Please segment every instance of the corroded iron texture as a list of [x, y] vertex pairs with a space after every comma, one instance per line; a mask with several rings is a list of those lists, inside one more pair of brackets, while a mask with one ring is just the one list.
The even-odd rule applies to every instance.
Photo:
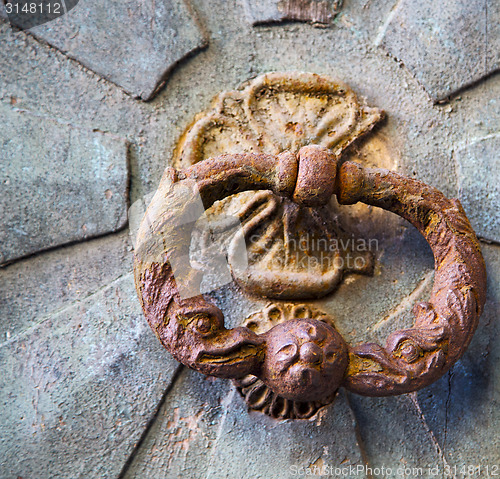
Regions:
[[[319, 409], [332, 402], [336, 394], [326, 397], [321, 400], [307, 401], [296, 401], [279, 394], [268, 386], [256, 376], [248, 375], [241, 379], [233, 381], [250, 409], [258, 411], [277, 419], [307, 419], [317, 413]], [[276, 325], [292, 320], [313, 319], [323, 322], [335, 329], [333, 319], [327, 314], [306, 304], [296, 303], [272, 303], [262, 310], [249, 316], [242, 324], [258, 334], [264, 333]]]
[[436, 189], [416, 180], [388, 171], [363, 168], [356, 164], [347, 162], [340, 168], [336, 192], [339, 203], [350, 204], [359, 201], [391, 211], [410, 221], [423, 235], [431, 247], [435, 261], [435, 279], [430, 301], [415, 305], [413, 310], [416, 319], [413, 328], [392, 333], [387, 340], [385, 347], [375, 344], [365, 344], [351, 348], [351, 359], [344, 387], [360, 394], [378, 396], [404, 393], [422, 388], [439, 378], [461, 357], [470, 343], [485, 302], [486, 292], [486, 270], [479, 243], [458, 199], [449, 199]]
[[[330, 149], [331, 164], [381, 120], [384, 112], [368, 106], [356, 96], [350, 88], [327, 77], [308, 73], [271, 73], [255, 78], [238, 90], [220, 93], [209, 112], [200, 113], [181, 138], [173, 159], [174, 167], [183, 169], [206, 159], [223, 154], [248, 153], [277, 155], [285, 151], [295, 155], [305, 145], [314, 144]], [[317, 198], [315, 204], [277, 195], [268, 190], [261, 190], [258, 194], [246, 192], [230, 196], [211, 208], [217, 214], [231, 214], [237, 216], [241, 222], [248, 250], [248, 267], [243, 270], [234, 267], [234, 258], [230, 256], [229, 261], [234, 279], [247, 292], [272, 298], [291, 299], [321, 297], [333, 291], [348, 273], [372, 274], [374, 261], [371, 253], [342, 246], [357, 237], [335, 202], [328, 203], [326, 198], [331, 196], [330, 191], [324, 190], [325, 198]], [[300, 180], [311, 184], [298, 185], [297, 195], [315, 185], [314, 176], [303, 174]], [[338, 248], [314, 248], [320, 238], [326, 244], [339, 244]], [[384, 166], [391, 167], [386, 158], [391, 156], [384, 153]], [[382, 166], [378, 161], [372, 166]], [[370, 158], [377, 156], [370, 152]]]
[[[183, 171], [167, 170], [142, 222], [137, 239], [135, 258], [135, 277], [137, 289], [147, 320], [165, 347], [182, 363], [205, 374], [238, 379], [250, 374], [258, 377], [274, 391], [293, 400], [316, 401], [331, 397], [340, 385], [360, 394], [382, 396], [415, 391], [431, 383], [444, 374], [465, 351], [476, 328], [485, 300], [485, 266], [477, 239], [458, 200], [448, 199], [435, 188], [386, 170], [366, 168], [353, 162], [340, 163], [327, 147], [307, 146], [295, 153], [283, 152], [278, 155], [248, 154], [224, 155], [198, 163]], [[434, 288], [429, 302], [415, 305], [415, 327], [390, 334], [385, 347], [373, 343], [348, 347], [335, 330], [317, 319], [306, 318], [277, 325], [260, 335], [245, 327], [225, 329], [221, 311], [198, 293], [202, 273], [189, 267], [174, 278], [171, 262], [177, 258], [188, 256], [194, 222], [200, 214], [198, 198], [206, 209], [216, 201], [241, 191], [268, 189], [277, 195], [286, 197], [300, 205], [319, 205], [329, 200], [330, 194], [335, 194], [340, 204], [352, 204], [359, 201], [391, 211], [405, 218], [418, 228], [433, 250], [436, 270]], [[179, 284], [188, 285], [192, 295], [183, 299], [179, 293]]]
[[245, 1], [247, 11], [251, 20], [254, 25], [280, 22], [287, 21], [298, 21], [325, 24], [331, 23], [342, 6], [342, 0], [261, 0], [257, 2], [250, 0]]

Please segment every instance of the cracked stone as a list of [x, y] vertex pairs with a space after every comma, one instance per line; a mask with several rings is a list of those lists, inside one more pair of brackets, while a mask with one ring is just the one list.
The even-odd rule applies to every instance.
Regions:
[[[252, 479], [257, 473], [266, 478], [285, 479], [298, 475], [299, 468], [303, 467], [306, 475], [348, 476], [350, 474], [325, 473], [339, 468], [349, 471], [349, 465], [355, 468], [364, 466], [363, 457], [356, 433], [356, 427], [353, 414], [347, 402], [344, 392], [340, 392], [333, 404], [320, 411], [309, 420], [294, 420], [281, 422], [271, 419], [260, 413], [249, 413], [243, 400], [235, 391], [233, 396], [227, 397], [226, 414], [220, 428], [217, 441], [211, 455], [210, 462], [207, 466], [209, 477], [226, 478], [238, 477]], [[358, 478], [370, 477], [360, 470]], [[261, 459], [266, 456], [270, 458], [267, 462]]]
[[[404, 395], [395, 397], [373, 398], [349, 394], [349, 401], [353, 409], [367, 461], [372, 468], [392, 468], [393, 474], [386, 477], [402, 477], [402, 475], [394, 474], [397, 470], [403, 466], [409, 470], [418, 472], [418, 468], [422, 468], [423, 474], [411, 473], [408, 477], [426, 477], [429, 468], [438, 466], [442, 472], [445, 463], [440, 455], [434, 438], [419, 410], [418, 402], [409, 395]], [[404, 465], [400, 460], [404, 456]]]
[[381, 42], [390, 54], [402, 61], [435, 101], [443, 99], [463, 88], [476, 82], [499, 68], [500, 64], [498, 53], [500, 46], [500, 12], [499, 3], [492, 0], [448, 0], [444, 3], [431, 0], [401, 0], [394, 11]]
[[499, 167], [500, 135], [493, 135], [475, 141], [457, 151], [456, 156], [458, 167], [459, 198], [477, 234], [484, 239], [500, 242], [500, 218], [498, 213], [500, 209], [500, 174]]
[[253, 0], [245, 0], [245, 5], [248, 16], [253, 24], [274, 23], [286, 21], [298, 21], [327, 24], [331, 23], [337, 14], [342, 4], [342, 0], [261, 0], [257, 2]]
[[153, 2], [143, 2], [136, 0], [116, 0], [103, 3], [97, 0], [90, 0], [80, 3], [67, 14], [49, 23], [29, 29], [31, 33], [103, 77], [118, 85], [131, 94], [144, 100], [151, 99], [165, 81], [169, 73], [177, 63], [191, 53], [205, 46], [206, 42], [202, 32], [190, 8], [181, 0], [164, 0]]
[[[279, 421], [257, 412], [248, 412], [246, 405], [229, 381], [212, 378], [204, 378], [201, 374], [185, 369], [175, 384], [159, 414], [157, 421], [148, 433], [126, 475], [126, 479], [143, 479], [161, 477], [182, 477], [194, 479], [211, 477], [220, 479], [229, 478], [253, 479], [257, 477], [281, 479], [296, 476], [294, 467], [317, 468], [315, 478], [320, 467], [355, 467], [364, 465], [356, 434], [353, 414], [347, 403], [344, 393], [340, 394], [332, 405], [320, 411], [311, 420]], [[362, 471], [355, 477], [366, 478]]]
[[315, 302], [315, 306], [331, 314], [337, 328], [350, 344], [362, 342], [378, 342], [384, 345], [389, 334], [397, 330], [411, 327], [414, 321], [412, 308], [416, 301], [425, 299], [425, 292], [432, 288], [433, 276], [433, 256], [429, 246], [423, 237], [414, 227], [399, 220], [391, 225], [390, 218], [385, 221], [388, 232], [397, 233], [388, 240], [380, 239], [377, 246], [377, 267], [381, 273], [375, 273], [375, 278], [360, 275], [342, 284], [334, 294]]
[[144, 318], [135, 294], [132, 272], [82, 301], [72, 305], [53, 315], [14, 338], [0, 345], [0, 367], [3, 373], [0, 379], [0, 409], [3, 413], [0, 428], [0, 477], [13, 477], [62, 478], [70, 476], [87, 477], [117, 477], [155, 411], [178, 366], [159, 344]]
[[0, 269], [0, 318], [9, 318], [0, 322], [0, 342], [13, 338], [54, 312], [68, 306], [73, 302], [81, 301], [103, 287], [132, 270], [132, 258], [129, 248], [128, 230], [115, 235], [111, 235], [81, 243], [56, 249], [37, 256], [15, 262]]
[[86, 131], [23, 111], [18, 111], [0, 103], [0, 115], [3, 121], [0, 137], [2, 160], [0, 167], [0, 210], [4, 227], [0, 230], [0, 264], [52, 247], [120, 230], [127, 223], [127, 194], [128, 184], [127, 145], [125, 140], [95, 131]]
[[224, 409], [221, 404], [231, 388], [231, 381], [206, 377], [197, 372], [184, 368], [172, 388], [158, 414], [156, 421], [148, 432], [135, 457], [123, 478], [128, 479], [151, 479], [160, 477], [175, 478], [206, 479], [207, 458], [210, 454], [217, 440], [219, 428], [224, 416]]

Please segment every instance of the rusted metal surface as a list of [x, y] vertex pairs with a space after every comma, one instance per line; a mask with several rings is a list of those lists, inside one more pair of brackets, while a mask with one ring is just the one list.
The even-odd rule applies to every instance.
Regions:
[[309, 22], [315, 24], [328, 24], [332, 22], [338, 13], [342, 5], [342, 0], [261, 0], [257, 2], [250, 0], [245, 0], [247, 12], [251, 20], [254, 25], [263, 24], [276, 23], [290, 21]]
[[[283, 152], [296, 155], [301, 147], [313, 144], [329, 148], [332, 159], [342, 156], [349, 146], [358, 143], [383, 117], [383, 111], [368, 106], [347, 86], [327, 77], [309, 73], [276, 72], [262, 75], [243, 85], [241, 89], [222, 93], [216, 98], [211, 110], [199, 114], [181, 138], [173, 159], [174, 167], [184, 169], [203, 160], [223, 154], [248, 153], [277, 155]], [[297, 201], [263, 190], [257, 194], [246, 192], [231, 196], [211, 208], [215, 216], [230, 213], [240, 218], [248, 251], [248, 267], [242, 270], [233, 267], [233, 256], [228, 257], [233, 276], [244, 291], [266, 297], [282, 299], [317, 298], [332, 292], [350, 272], [371, 275], [374, 264], [372, 252], [343, 246], [360, 237], [336, 203], [317, 199], [316, 204]], [[369, 152], [371, 166], [393, 167], [387, 150], [377, 155], [378, 146]], [[309, 181], [297, 189], [298, 194], [314, 186], [314, 176], [301, 175], [301, 181]], [[325, 189], [324, 194], [331, 197], [330, 192]], [[337, 245], [331, 249], [323, 245]]]
[[391, 211], [410, 221], [423, 235], [431, 247], [435, 261], [435, 279], [430, 301], [415, 305], [413, 310], [415, 317], [414, 328], [393, 332], [387, 340], [385, 347], [375, 344], [365, 344], [351, 348], [351, 359], [348, 373], [345, 380], [345, 387], [360, 394], [378, 396], [404, 393], [420, 389], [442, 376], [462, 355], [471, 341], [485, 302], [486, 292], [486, 270], [479, 243], [458, 199], [449, 199], [436, 189], [416, 180], [388, 171], [373, 169], [365, 169], [353, 163], [345, 163], [339, 171], [336, 191], [337, 197], [342, 204], [351, 204], [359, 201]]
[[[258, 411], [277, 419], [306, 419], [312, 417], [320, 409], [334, 400], [336, 394], [326, 395], [320, 400], [307, 401], [303, 400], [294, 400], [273, 390], [261, 379], [252, 375], [248, 375], [241, 379], [233, 381], [250, 409]], [[336, 329], [332, 318], [324, 312], [305, 304], [299, 303], [272, 303], [262, 310], [249, 316], [242, 324], [258, 334], [264, 333], [277, 325], [292, 320], [314, 319], [328, 324], [331, 328]], [[342, 366], [337, 370], [342, 372]]]
[[[183, 171], [168, 169], [140, 227], [135, 251], [135, 277], [137, 289], [147, 320], [165, 347], [182, 363], [205, 374], [238, 379], [250, 374], [259, 378], [274, 391], [293, 400], [314, 401], [331, 397], [340, 385], [360, 394], [382, 396], [411, 392], [430, 384], [444, 374], [465, 351], [476, 328], [485, 300], [485, 266], [477, 239], [458, 200], [448, 199], [437, 190], [420, 182], [383, 169], [371, 169], [352, 162], [341, 163], [326, 147], [308, 146], [296, 153], [285, 152], [278, 155], [252, 154], [224, 155], [198, 163]], [[221, 311], [200, 294], [194, 296], [201, 280], [199, 271], [187, 268], [183, 277], [174, 277], [171, 264], [174, 257], [188, 257], [191, 234], [197, 214], [197, 200], [200, 196], [205, 208], [226, 197], [246, 190], [270, 190], [277, 195], [286, 197], [300, 205], [318, 205], [328, 201], [331, 194], [335, 194], [340, 204], [361, 202], [391, 211], [406, 219], [419, 229], [433, 250], [435, 261], [435, 282], [430, 301], [415, 305], [415, 327], [390, 334], [385, 347], [370, 343], [348, 347], [335, 329], [316, 319], [308, 318], [280, 323], [261, 335], [245, 327], [226, 329]], [[191, 298], [181, 299], [177, 282], [187, 284], [194, 293]]]

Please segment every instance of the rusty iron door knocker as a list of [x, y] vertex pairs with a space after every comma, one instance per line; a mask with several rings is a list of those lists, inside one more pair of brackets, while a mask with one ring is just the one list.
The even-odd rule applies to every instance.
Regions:
[[[140, 228], [135, 249], [135, 278], [137, 291], [147, 320], [162, 343], [179, 362], [204, 374], [241, 380], [246, 377], [258, 378], [276, 394], [290, 401], [328, 403], [340, 386], [361, 395], [384, 396], [406, 393], [425, 387], [443, 375], [462, 355], [470, 343], [485, 301], [485, 265], [476, 236], [458, 200], [448, 199], [436, 189], [421, 182], [384, 169], [368, 168], [351, 161], [343, 162], [327, 148], [312, 145], [301, 148], [297, 154], [287, 151], [277, 155], [249, 154], [223, 155], [200, 162], [182, 171], [167, 169]], [[181, 299], [177, 283], [181, 282], [196, 291], [200, 282], [200, 271], [187, 268], [183, 277], [174, 277], [172, 263], [177, 258], [187, 258], [194, 222], [200, 214], [199, 199], [206, 209], [222, 198], [247, 190], [269, 190], [300, 205], [315, 206], [325, 205], [333, 194], [342, 205], [361, 202], [391, 211], [411, 222], [427, 240], [435, 257], [435, 279], [430, 301], [414, 305], [414, 327], [392, 333], [384, 346], [372, 343], [350, 346], [328, 322], [310, 317], [286, 321], [259, 335], [246, 327], [225, 329], [223, 313], [200, 294]]]
[[[135, 283], [147, 320], [164, 346], [182, 363], [205, 374], [232, 379], [250, 407], [277, 418], [307, 418], [333, 399], [340, 386], [363, 395], [384, 396], [416, 391], [439, 378], [462, 356], [472, 337], [485, 301], [485, 266], [476, 237], [458, 200], [449, 200], [434, 188], [391, 171], [390, 155], [383, 155], [372, 164], [386, 168], [370, 168], [342, 157], [347, 148], [374, 127], [385, 115], [380, 109], [369, 107], [347, 86], [325, 76], [298, 72], [277, 72], [261, 75], [233, 91], [220, 93], [209, 110], [199, 115], [181, 138], [173, 157], [175, 168], [167, 170], [141, 224], [135, 244]], [[331, 197], [341, 205], [363, 203], [396, 213], [416, 226], [431, 246], [435, 260], [435, 279], [430, 301], [414, 305], [415, 321], [413, 327], [390, 334], [384, 347], [374, 343], [351, 345], [339, 333], [331, 316], [310, 306], [285, 300], [320, 298], [334, 290], [348, 271], [369, 275], [374, 266], [370, 255], [364, 257], [363, 267], [344, 267], [342, 250], [329, 253], [327, 267], [297, 268], [298, 261], [274, 261], [290, 258], [290, 247], [304, 231], [314, 237], [343, 238], [344, 225], [336, 223]], [[201, 294], [202, 271], [191, 266], [190, 247], [197, 218], [217, 202], [219, 214], [234, 210], [243, 221], [241, 230], [234, 233], [226, 255], [233, 279], [245, 293], [280, 300], [245, 319], [238, 328], [226, 329], [222, 312]], [[237, 256], [249, 257], [247, 267], [237, 267]], [[234, 249], [238, 238], [245, 241], [244, 251]]]

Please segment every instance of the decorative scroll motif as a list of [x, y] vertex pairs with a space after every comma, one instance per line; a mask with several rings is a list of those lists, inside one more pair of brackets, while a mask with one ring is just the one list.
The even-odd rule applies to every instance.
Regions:
[[[307, 73], [270, 73], [256, 78], [238, 90], [222, 93], [215, 100], [211, 110], [198, 116], [182, 137], [174, 155], [174, 167], [186, 168], [208, 158], [222, 154], [251, 153], [276, 155], [285, 151], [295, 154], [305, 145], [316, 144], [329, 149], [334, 158], [338, 159], [348, 146], [373, 128], [383, 115], [382, 111], [367, 106], [357, 98], [350, 88], [326, 77]], [[257, 193], [244, 192], [221, 201], [207, 212], [208, 217], [227, 214], [239, 217], [243, 227], [248, 251], [249, 266], [244, 270], [233, 267], [233, 258], [228, 258], [235, 280], [246, 290], [266, 297], [288, 299], [321, 297], [335, 289], [346, 273], [372, 274], [373, 258], [369, 249], [360, 245], [339, 212], [335, 202], [311, 208], [264, 190]]]
[[[323, 400], [309, 401], [296, 401], [283, 397], [276, 393], [259, 378], [252, 375], [248, 375], [241, 379], [233, 381], [242, 396], [250, 409], [258, 411], [277, 419], [307, 419], [313, 416], [323, 407], [333, 401], [336, 393], [331, 397]], [[257, 334], [264, 333], [273, 327], [286, 321], [296, 319], [305, 319], [309, 318], [325, 322], [335, 328], [331, 317], [323, 312], [306, 304], [282, 303], [278, 304], [274, 303], [262, 310], [249, 316], [242, 324]]]
[[[363, 395], [382, 396], [406, 393], [423, 388], [441, 377], [462, 355], [471, 341], [485, 302], [486, 270], [479, 243], [458, 200], [446, 198], [441, 192], [419, 181], [382, 169], [370, 169], [349, 161], [341, 164], [327, 148], [311, 145], [300, 149], [298, 153], [284, 152], [277, 156], [247, 154], [225, 155], [198, 163], [180, 173], [172, 169], [167, 171], [139, 229], [136, 246], [134, 267], [136, 286], [146, 318], [162, 343], [180, 362], [205, 374], [238, 380], [250, 375], [258, 377], [278, 395], [301, 402], [330, 400], [340, 386]], [[325, 204], [334, 193], [340, 204], [353, 204], [359, 201], [394, 212], [412, 223], [423, 235], [431, 247], [435, 260], [435, 279], [430, 301], [414, 306], [415, 322], [413, 327], [392, 333], [384, 346], [369, 343], [349, 347], [336, 330], [325, 322], [314, 318], [291, 319], [259, 334], [244, 326], [232, 329], [225, 329], [223, 313], [200, 294], [184, 298], [179, 293], [179, 284], [184, 283], [199, 293], [200, 271], [188, 268], [181, 276], [174, 276], [171, 262], [188, 254], [198, 200], [207, 208], [230, 194], [253, 190], [270, 190], [299, 204], [309, 206]]]

